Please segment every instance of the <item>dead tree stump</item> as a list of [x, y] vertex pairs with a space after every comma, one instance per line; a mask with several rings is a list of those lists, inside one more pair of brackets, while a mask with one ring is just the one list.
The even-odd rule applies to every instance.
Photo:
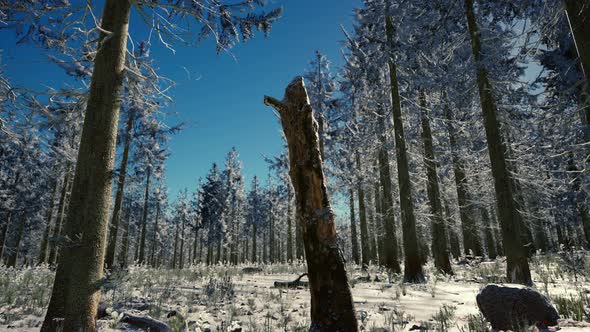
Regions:
[[296, 196], [296, 212], [297, 220], [302, 230], [307, 263], [311, 297], [311, 324], [310, 331], [331, 331], [354, 332], [358, 331], [358, 326], [342, 254], [337, 244], [337, 238], [333, 212], [330, 205], [322, 165], [318, 132], [318, 124], [314, 117], [302, 77], [297, 77], [286, 88], [284, 99], [280, 101], [271, 97], [265, 97], [264, 103], [276, 109], [279, 114], [288, 145], [290, 165], [289, 173]]

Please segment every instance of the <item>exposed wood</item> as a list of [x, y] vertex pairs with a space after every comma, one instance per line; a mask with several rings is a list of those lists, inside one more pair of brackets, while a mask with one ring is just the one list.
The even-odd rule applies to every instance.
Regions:
[[280, 101], [266, 96], [263, 103], [276, 109], [280, 116], [283, 129], [288, 145], [290, 167], [289, 174], [295, 191], [297, 212], [297, 223], [301, 225], [307, 262], [311, 296], [311, 324], [310, 331], [358, 331], [358, 325], [348, 281], [344, 259], [338, 245], [335, 223], [335, 216], [330, 205], [319, 147], [318, 125], [314, 117], [302, 77], [297, 77], [286, 88], [284, 100]]
[[277, 288], [285, 288], [294, 289], [298, 287], [308, 287], [309, 283], [306, 281], [301, 281], [302, 278], [308, 275], [307, 273], [302, 273], [299, 277], [292, 281], [287, 282], [281, 281], [275, 281], [274, 283], [274, 287]]
[[152, 318], [148, 316], [141, 316], [135, 315], [128, 313], [124, 313], [120, 321], [121, 322], [129, 324], [141, 329], [152, 332], [168, 332], [172, 331], [170, 327], [165, 323], [161, 321]]

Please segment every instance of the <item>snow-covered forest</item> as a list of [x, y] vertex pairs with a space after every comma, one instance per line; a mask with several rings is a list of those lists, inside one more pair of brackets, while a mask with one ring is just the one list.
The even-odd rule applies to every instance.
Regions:
[[[183, 174], [187, 187], [174, 193], [166, 181], [171, 142], [192, 129], [173, 108], [175, 83], [161, 68], [152, 49], [211, 48], [223, 58], [236, 46], [248, 48], [255, 37], [273, 45], [272, 28], [283, 23], [283, 1], [243, 0], [26, 0], [0, 0], [0, 35], [15, 38], [14, 50], [26, 44], [39, 50], [63, 76], [64, 84], [39, 87], [16, 84], [0, 54], [0, 331], [301, 331], [556, 331], [590, 331], [590, 23], [590, 0], [358, 0], [348, 22], [327, 22], [340, 28], [340, 59], [330, 59], [321, 49], [307, 55], [307, 67], [275, 84], [286, 87], [284, 96], [251, 95], [282, 130], [274, 137], [284, 148], [277, 154], [259, 151], [267, 166], [259, 175], [246, 170], [237, 148], [227, 147], [224, 162], [212, 162], [207, 174]], [[133, 38], [138, 28], [149, 32], [145, 40]], [[293, 49], [306, 42], [305, 35], [291, 41]]]

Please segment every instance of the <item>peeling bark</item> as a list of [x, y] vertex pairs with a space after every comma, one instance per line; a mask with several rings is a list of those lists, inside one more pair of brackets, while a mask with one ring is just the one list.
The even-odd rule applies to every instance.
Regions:
[[288, 145], [290, 165], [289, 173], [296, 195], [297, 223], [301, 225], [308, 268], [311, 297], [311, 324], [310, 331], [359, 331], [346, 271], [344, 259], [338, 246], [334, 215], [328, 197], [320, 152], [318, 129], [302, 78], [298, 76], [287, 88], [282, 102], [267, 96], [264, 100], [265, 104], [274, 108], [279, 112], [281, 121]]

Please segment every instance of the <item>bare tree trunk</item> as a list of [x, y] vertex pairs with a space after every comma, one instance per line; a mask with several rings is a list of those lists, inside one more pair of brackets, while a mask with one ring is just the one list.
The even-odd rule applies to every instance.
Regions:
[[[374, 191], [375, 193], [375, 200], [376, 222], [375, 226], [379, 231], [377, 232], [378, 254], [378, 264], [381, 266], [386, 266], [386, 253], [387, 241], [386, 236], [384, 231], [386, 227], [384, 227], [384, 218], [382, 208], [384, 197], [383, 199], [380, 189], [381, 181], [375, 183]], [[397, 265], [398, 271], [394, 273], [399, 273], [401, 270], [399, 263]], [[392, 248], [395, 249], [396, 254], [397, 252], [397, 244]], [[379, 151], [383, 150], [382, 146]], [[398, 262], [396, 258], [395, 262]]]
[[354, 198], [354, 191], [351, 186], [349, 193], [350, 219], [351, 243], [352, 260], [357, 264], [360, 264], [359, 253], [358, 238], [357, 234], [356, 225], [355, 211]]
[[[232, 262], [234, 265], [238, 265], [239, 261], [239, 253], [240, 245], [239, 247], [240, 242], [238, 241], [240, 232], [240, 224], [238, 220], [236, 220], [235, 223], [235, 231], [233, 241], [233, 245]], [[279, 252], [281, 252], [280, 250], [279, 248]]]
[[124, 147], [122, 157], [119, 168], [119, 174], [117, 182], [117, 188], [111, 222], [107, 251], [105, 259], [105, 266], [108, 268], [114, 267], [118, 232], [121, 216], [122, 202], [123, 200], [125, 183], [127, 172], [129, 153], [131, 145], [132, 131], [135, 114], [135, 108], [131, 108], [129, 111], [129, 117], [126, 124]]
[[273, 107], [279, 112], [284, 132], [288, 143], [290, 166], [289, 173], [296, 193], [297, 221], [302, 226], [310, 282], [311, 302], [311, 324], [310, 331], [359, 331], [346, 271], [344, 259], [338, 247], [334, 213], [331, 208], [327, 192], [319, 146], [318, 129], [302, 78], [298, 76], [287, 88], [282, 102], [270, 97], [265, 97], [265, 104]]
[[130, 237], [131, 221], [130, 211], [131, 207], [129, 202], [125, 209], [126, 218], [124, 219], [126, 220], [124, 232], [121, 240], [122, 244], [119, 252], [118, 261], [118, 265], [122, 268], [127, 266], [128, 262], [129, 241]]
[[[173, 248], [172, 269], [176, 269], [178, 264], [177, 263], [178, 250], [179, 232], [179, 227], [178, 223], [176, 223], [175, 232], [174, 244]], [[209, 265], [209, 260], [208, 263]]]
[[179, 265], [179, 269], [183, 269], [184, 265], [184, 245], [185, 227], [185, 223], [186, 221], [184, 217], [183, 216], [181, 224], [180, 237], [180, 247], [179, 262], [178, 267]]
[[369, 239], [367, 223], [367, 215], [365, 197], [365, 193], [363, 187], [363, 181], [364, 183], [362, 172], [361, 162], [359, 154], [357, 150], [356, 155], [356, 163], [358, 174], [357, 185], [359, 208], [360, 233], [361, 241], [361, 261], [363, 266], [368, 266], [370, 262], [370, 256]]
[[387, 142], [386, 130], [384, 118], [380, 118], [381, 135], [379, 135], [380, 145], [378, 155], [379, 178], [381, 186], [380, 195], [375, 194], [380, 198], [378, 206], [378, 211], [381, 216], [382, 223], [384, 227], [385, 234], [381, 236], [380, 264], [387, 268], [394, 273], [401, 273], [401, 268], [399, 263], [398, 248], [398, 244], [396, 232], [395, 212], [393, 206], [392, 182], [388, 151], [386, 150]]
[[64, 177], [58, 205], [58, 218], [56, 221], [56, 225], [53, 232], [51, 236], [52, 242], [50, 248], [49, 258], [48, 262], [53, 265], [56, 264], [59, 248], [62, 243], [62, 237], [63, 227], [65, 222], [67, 207], [67, 197], [71, 181], [71, 176], [70, 171], [67, 171]]
[[572, 175], [573, 179], [570, 181], [572, 185], [572, 191], [578, 196], [574, 200], [573, 205], [577, 207], [578, 212], [580, 219], [582, 222], [582, 228], [586, 245], [586, 247], [590, 247], [590, 215], [587, 208], [585, 200], [583, 199], [584, 195], [583, 191], [581, 189], [582, 184], [580, 171], [578, 169], [575, 163], [573, 153], [570, 153], [568, 160], [568, 166], [567, 171]]
[[449, 236], [450, 247], [450, 251], [452, 255], [455, 259], [459, 258], [461, 254], [460, 249], [459, 237], [456, 231], [455, 227], [452, 226], [456, 224], [451, 215], [450, 208], [445, 198], [444, 203], [445, 213], [445, 217], [447, 221], [447, 229]]
[[287, 200], [287, 233], [287, 261], [292, 262], [294, 257], [293, 256], [293, 246], [292, 225], [292, 220], [291, 215], [292, 217], [291, 204], [291, 193], [289, 192]]
[[500, 123], [497, 117], [497, 108], [486, 69], [484, 68], [479, 29], [477, 25], [474, 9], [474, 0], [464, 0], [465, 9], [476, 69], [478, 87], [484, 120], [484, 124], [492, 168], [492, 173], [494, 180], [500, 224], [502, 229], [503, 246], [507, 259], [507, 278], [509, 282], [531, 285], [532, 281], [526, 252], [520, 237], [521, 232], [520, 217], [517, 209], [505, 155], [505, 147], [501, 136]]
[[[416, 230], [416, 224], [409, 171], [407, 151], [405, 140], [401, 107], [397, 76], [397, 68], [395, 63], [390, 59], [388, 64], [389, 68], [390, 88], [395, 139], [400, 202], [402, 220], [404, 255], [405, 253], [404, 276], [404, 281], [408, 282], [421, 283], [425, 282], [421, 261]], [[389, 8], [389, 1], [387, 1], [386, 16], [386, 30], [387, 40], [390, 45], [394, 45], [393, 34], [394, 28], [392, 18], [388, 12]]]
[[146, 256], [145, 253], [147, 226], [149, 195], [150, 184], [151, 170], [151, 165], [148, 165], [152, 162], [148, 158], [148, 163], [146, 179], [145, 191], [143, 211], [141, 225], [141, 231], [139, 249], [139, 264], [144, 264]]
[[113, 165], [116, 151], [116, 141], [122, 83], [125, 64], [126, 47], [131, 3], [127, 0], [105, 0], [100, 30], [108, 33], [101, 32], [90, 86], [86, 112], [77, 162], [71, 201], [65, 228], [67, 236], [73, 241], [63, 248], [56, 274], [52, 296], [42, 329], [42, 331], [50, 331], [54, 318], [64, 317], [64, 331], [96, 331], [96, 315], [100, 294], [99, 284], [102, 279], [108, 226], [108, 218], [111, 194]]
[[488, 210], [485, 206], [481, 208], [483, 223], [484, 223], [485, 231], [486, 244], [488, 256], [489, 259], [496, 259], [497, 255], [496, 245], [494, 237], [493, 232], [492, 226]]
[[46, 222], [46, 226], [43, 235], [39, 251], [37, 262], [38, 264], [42, 264], [47, 262], [48, 256], [48, 248], [49, 238], [53, 228], [52, 224], [54, 212], [56, 195], [59, 190], [59, 181], [55, 179], [54, 189], [50, 197], [49, 204], [47, 209]]
[[590, 4], [588, 1], [578, 0], [565, 0], [566, 11], [569, 22], [572, 35], [574, 39], [581, 66], [586, 80], [587, 91], [590, 95]]
[[367, 190], [367, 196], [368, 196], [367, 200], [372, 207], [369, 207], [368, 229], [369, 243], [370, 250], [369, 261], [376, 262], [377, 254], [377, 250], [376, 235], [378, 234], [376, 220], [375, 211], [371, 205], [375, 203], [372, 196], [371, 190]]
[[432, 134], [430, 124], [424, 92], [420, 92], [422, 138], [424, 146], [424, 162], [427, 173], [427, 193], [429, 201], [432, 225], [432, 251], [434, 258], [435, 267], [441, 272], [447, 274], [453, 274], [449, 258], [449, 252], [447, 242], [447, 228], [446, 221], [444, 217], [437, 172], [436, 159], [434, 151]]
[[[300, 223], [296, 221], [295, 224], [295, 251], [296, 259], [303, 259], [305, 254], [304, 251], [303, 238], [302, 229]], [[297, 208], [295, 212], [297, 215]]]
[[5, 245], [6, 237], [9, 225], [10, 225], [12, 217], [12, 211], [11, 211], [9, 212], [8, 212], [6, 220], [0, 225], [0, 263], [2, 262], [5, 249]]
[[193, 248], [192, 260], [191, 261], [193, 264], [196, 263], [197, 259], [198, 241], [199, 233], [199, 229], [196, 225], [195, 227], [195, 231], [194, 235]]
[[16, 267], [17, 261], [24, 232], [27, 226], [27, 220], [28, 219], [24, 218], [19, 221], [17, 225], [15, 242], [13, 248], [8, 252], [8, 256], [6, 260], [6, 266], [10, 268], [11, 266], [12, 268]]
[[251, 259], [253, 263], [256, 263], [257, 261], [257, 228], [255, 223], [253, 223], [252, 228], [252, 255]]
[[267, 230], [263, 229], [262, 236], [263, 234], [262, 242], [263, 246], [262, 255], [262, 261], [263, 263], [267, 263], [268, 262], [267, 257], [268, 259], [267, 252]]
[[[0, 263], [2, 263], [5, 252], [6, 246], [6, 239], [9, 227], [14, 216], [14, 211], [10, 210], [7, 214], [7, 218], [0, 226]], [[12, 191], [19, 185], [20, 175], [20, 171], [15, 174], [14, 180], [12, 184]]]
[[[152, 245], [150, 261], [151, 266], [156, 267], [155, 260], [157, 248], [157, 241], [159, 229], [159, 221], [161, 210], [160, 202], [161, 201], [157, 200], [156, 213], [155, 219], [154, 230], [152, 241]], [[196, 236], [198, 236], [198, 229], [195, 235]]]
[[459, 157], [456, 127], [453, 126], [454, 118], [448, 105], [444, 105], [444, 110], [451, 149], [453, 168], [461, 222], [461, 227], [465, 254], [470, 254], [471, 251], [475, 255], [479, 255], [483, 252], [479, 235], [478, 228], [473, 217], [473, 208], [470, 204], [466, 177], [463, 165]]
[[275, 250], [274, 227], [274, 212], [271, 207], [269, 226], [269, 262], [274, 264], [275, 260]]

